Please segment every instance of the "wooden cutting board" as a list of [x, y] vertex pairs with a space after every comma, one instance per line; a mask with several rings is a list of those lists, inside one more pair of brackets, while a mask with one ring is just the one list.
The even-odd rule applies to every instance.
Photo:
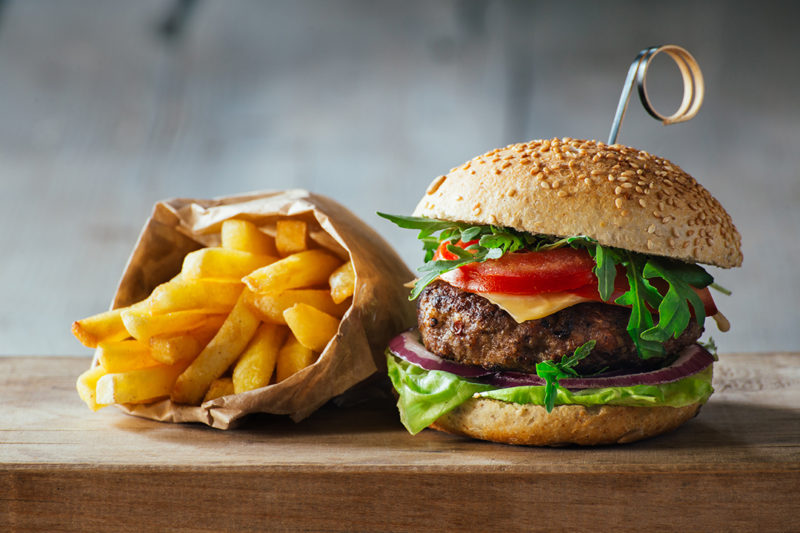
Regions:
[[800, 353], [722, 355], [716, 369], [714, 394], [699, 416], [672, 434], [618, 447], [536, 449], [473, 441], [428, 430], [413, 437], [402, 428], [390, 400], [376, 400], [352, 407], [327, 406], [299, 424], [277, 416], [257, 415], [235, 430], [224, 432], [197, 425], [164, 424], [127, 416], [112, 407], [93, 414], [81, 403], [74, 389], [75, 378], [90, 363], [83, 358], [0, 357], [0, 531], [51, 530], [99, 531], [190, 530], [325, 530], [329, 531], [522, 530], [800, 531]]

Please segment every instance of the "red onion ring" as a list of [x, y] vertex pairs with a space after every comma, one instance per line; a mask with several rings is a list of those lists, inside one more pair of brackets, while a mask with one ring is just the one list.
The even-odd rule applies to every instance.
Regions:
[[409, 330], [392, 339], [389, 343], [389, 349], [400, 358], [427, 370], [440, 370], [455, 374], [462, 377], [474, 378], [488, 375], [492, 373], [480, 367], [464, 365], [443, 359], [429, 351], [421, 344], [418, 330]]
[[[544, 380], [535, 374], [530, 374], [515, 372], [505, 372], [493, 373], [482, 368], [464, 365], [443, 359], [430, 352], [421, 344], [418, 331], [410, 330], [399, 335], [390, 341], [389, 349], [398, 357], [427, 370], [440, 370], [469, 378], [483, 378], [479, 380], [501, 388], [521, 386], [541, 386], [545, 384]], [[559, 380], [559, 385], [570, 390], [574, 390], [641, 385], [657, 385], [677, 381], [705, 369], [715, 361], [712, 355], [699, 345], [695, 344], [684, 349], [676, 360], [669, 366], [649, 372], [619, 375], [600, 375], [592, 377], [564, 378]]]

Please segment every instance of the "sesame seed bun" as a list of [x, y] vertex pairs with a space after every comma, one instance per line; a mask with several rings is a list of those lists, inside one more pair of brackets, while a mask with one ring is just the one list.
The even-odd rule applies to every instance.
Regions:
[[433, 181], [414, 212], [414, 216], [504, 226], [532, 233], [561, 236], [584, 235], [596, 239], [601, 245], [727, 268], [741, 266], [741, 238], [730, 217], [717, 200], [693, 178], [671, 162], [640, 150], [620, 145], [607, 145], [601, 142], [567, 139], [550, 139], [512, 145], [479, 156]]
[[436, 430], [478, 439], [516, 445], [557, 446], [572, 444], [585, 445], [594, 445], [632, 442], [674, 430], [697, 414], [701, 406], [697, 403], [683, 407], [633, 407], [608, 405], [588, 407], [573, 405], [556, 406], [550, 414], [543, 406], [511, 403], [485, 398], [472, 398], [441, 417], [429, 427]]

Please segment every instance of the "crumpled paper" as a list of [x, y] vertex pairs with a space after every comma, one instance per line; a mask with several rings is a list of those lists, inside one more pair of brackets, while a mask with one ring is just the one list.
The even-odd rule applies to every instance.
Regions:
[[259, 192], [210, 200], [192, 199], [173, 199], [157, 203], [150, 218], [146, 223], [124, 271], [111, 307], [123, 307], [145, 299], [157, 285], [170, 279], [179, 272], [185, 254], [203, 247], [220, 245], [220, 223], [229, 218], [249, 219], [264, 231], [274, 236], [276, 220], [286, 217], [304, 219], [309, 225], [309, 236], [316, 244], [329, 250], [344, 260], [351, 259], [356, 273], [356, 285], [352, 304], [342, 319], [337, 334], [313, 364], [279, 383], [259, 389], [208, 401], [199, 406], [176, 404], [166, 399], [151, 404], [118, 406], [124, 411], [133, 415], [166, 422], [200, 422], [219, 429], [228, 429], [247, 414], [261, 412], [288, 416], [299, 422], [327, 402], [385, 368], [384, 350], [390, 338], [415, 323], [414, 310], [403, 284], [414, 277], [391, 246], [371, 228], [347, 209], [331, 199], [302, 190], [289, 190], [280, 192]]

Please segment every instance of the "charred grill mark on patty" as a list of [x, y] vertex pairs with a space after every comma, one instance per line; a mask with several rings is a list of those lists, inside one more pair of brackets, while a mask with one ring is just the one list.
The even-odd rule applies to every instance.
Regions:
[[[439, 280], [426, 287], [419, 297], [417, 307], [419, 329], [426, 348], [441, 357], [464, 364], [484, 367], [491, 370], [507, 370], [534, 373], [536, 363], [548, 360], [557, 360], [590, 340], [596, 340], [595, 350], [575, 368], [583, 375], [603, 371], [644, 371], [664, 366], [665, 358], [641, 359], [626, 329], [630, 313], [629, 309], [599, 302], [577, 304], [541, 319], [518, 323], [507, 313], [481, 296], [464, 291]], [[703, 328], [693, 321], [678, 339], [672, 339], [665, 344], [666, 354], [675, 354], [698, 339]]]

